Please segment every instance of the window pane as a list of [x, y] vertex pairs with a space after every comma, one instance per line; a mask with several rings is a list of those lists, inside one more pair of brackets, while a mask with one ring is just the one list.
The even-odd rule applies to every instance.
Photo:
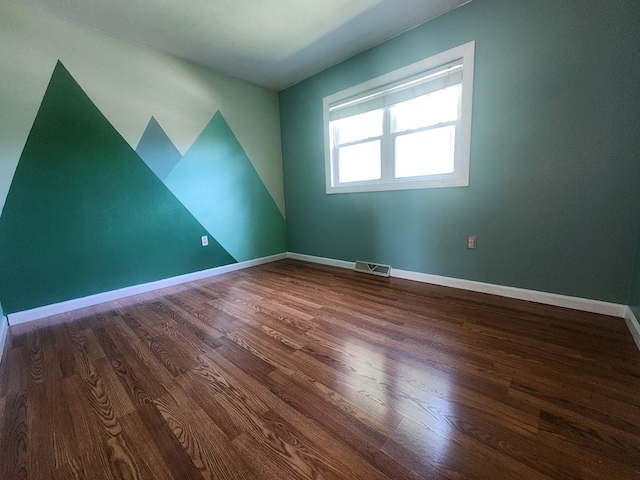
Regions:
[[401, 178], [450, 173], [454, 172], [455, 125], [398, 136], [395, 140], [395, 178]]
[[380, 140], [373, 141], [339, 148], [338, 155], [338, 179], [340, 183], [380, 179], [381, 175], [381, 159]]
[[461, 89], [461, 85], [456, 85], [397, 104], [390, 108], [392, 127], [392, 132], [400, 132], [412, 129], [420, 128], [445, 122], [454, 121], [458, 118], [459, 102]]
[[365, 139], [382, 135], [383, 123], [383, 117], [384, 111], [380, 109], [356, 115], [331, 122], [335, 137], [334, 138], [336, 144], [342, 144]]

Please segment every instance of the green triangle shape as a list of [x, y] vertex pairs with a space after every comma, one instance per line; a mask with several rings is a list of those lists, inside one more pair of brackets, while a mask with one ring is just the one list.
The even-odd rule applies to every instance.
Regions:
[[180, 160], [182, 156], [173, 143], [153, 116], [152, 116], [136, 148], [136, 152], [160, 179], [164, 180], [171, 171]]
[[235, 135], [221, 113], [217, 112], [190, 148], [165, 179], [165, 183], [175, 195], [237, 261], [245, 261], [280, 253], [286, 251], [286, 229], [285, 220]]
[[17, 167], [0, 220], [0, 296], [6, 313], [13, 313], [89, 295], [158, 280], [235, 262], [234, 258], [212, 238], [206, 248], [200, 245], [200, 237], [209, 233], [159, 180], [89, 99], [62, 64], [58, 61]]

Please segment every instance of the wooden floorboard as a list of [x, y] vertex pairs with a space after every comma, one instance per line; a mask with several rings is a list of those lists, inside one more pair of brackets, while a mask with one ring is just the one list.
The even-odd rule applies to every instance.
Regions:
[[640, 479], [640, 354], [622, 319], [397, 279], [387, 279], [291, 260], [285, 260], [115, 301], [10, 328], [0, 372], [0, 479], [362, 479]]

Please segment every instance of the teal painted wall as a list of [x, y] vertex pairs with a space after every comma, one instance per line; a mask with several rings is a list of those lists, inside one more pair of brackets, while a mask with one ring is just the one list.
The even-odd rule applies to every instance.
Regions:
[[223, 116], [218, 111], [184, 156], [163, 181], [175, 195], [237, 261], [245, 261], [286, 251], [286, 235], [285, 220]]
[[35, 120], [15, 174], [0, 221], [0, 293], [8, 313], [20, 311], [84, 296], [233, 263], [235, 259], [213, 239], [207, 248], [200, 246], [200, 238], [208, 232], [150, 170], [89, 99], [62, 64], [58, 63]]
[[182, 157], [158, 122], [152, 117], [137, 147], [136, 151], [154, 173], [188, 209], [208, 231], [239, 262], [281, 253], [286, 250], [286, 231], [284, 218], [241, 145], [221, 113], [218, 111]]
[[167, 135], [154, 117], [152, 117], [149, 122], [136, 148], [136, 152], [160, 180], [164, 181], [169, 174], [182, 158], [182, 156], [171, 140]]
[[[0, 300], [7, 314], [286, 251], [278, 102], [276, 94], [239, 80], [231, 79], [169, 56], [10, 2], [0, 0], [3, 14], [0, 18], [0, 162]], [[202, 248], [199, 238], [209, 236], [209, 245]]]
[[[633, 0], [600, 1], [502, 0], [476, 0], [279, 93], [289, 251], [352, 261], [358, 259], [390, 264], [396, 268], [619, 303], [628, 302], [635, 249], [639, 233], [640, 199], [635, 190], [640, 174], [640, 51], [639, 32], [640, 2]], [[323, 97], [471, 40], [476, 42], [470, 181], [469, 187], [352, 194], [325, 195], [322, 108]], [[467, 234], [478, 234], [478, 250], [464, 248]]]

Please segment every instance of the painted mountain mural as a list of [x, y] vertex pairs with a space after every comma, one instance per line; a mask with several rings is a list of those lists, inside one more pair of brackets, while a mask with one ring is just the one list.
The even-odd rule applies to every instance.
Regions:
[[168, 175], [180, 160], [182, 156], [154, 117], [151, 118], [136, 149], [136, 151], [153, 172], [157, 175], [160, 180], [164, 181]]
[[220, 112], [218, 111], [187, 152], [166, 178], [164, 182], [173, 193], [224, 248], [239, 262], [279, 253], [286, 250], [285, 220], [236, 137]]
[[13, 313], [49, 304], [236, 262], [234, 258], [214, 240], [207, 247], [200, 247], [200, 237], [208, 231], [175, 197], [144, 163], [86, 95], [62, 64], [57, 63], [18, 164], [0, 221], [0, 296], [6, 313]]

